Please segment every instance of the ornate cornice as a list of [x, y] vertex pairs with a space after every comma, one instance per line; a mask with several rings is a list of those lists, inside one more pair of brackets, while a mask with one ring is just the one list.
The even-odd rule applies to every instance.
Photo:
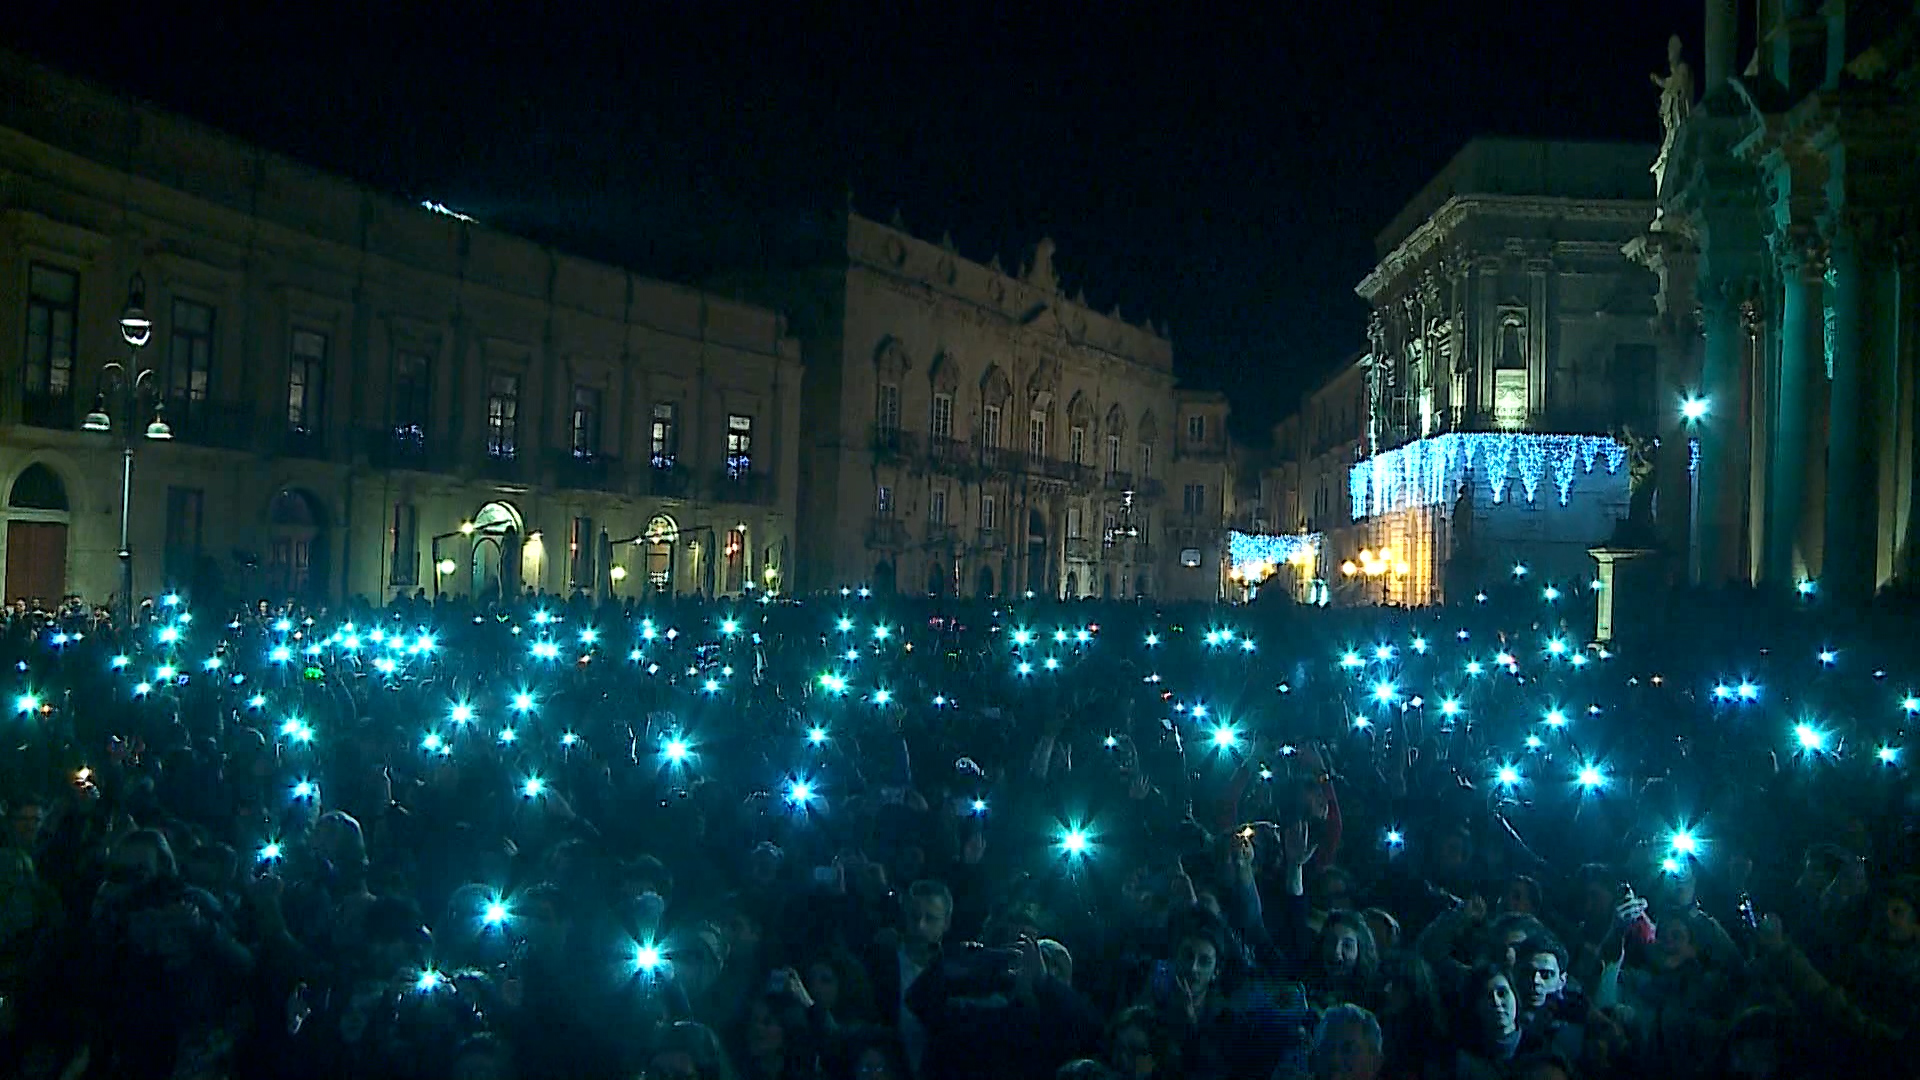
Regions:
[[[1566, 220], [1636, 227], [1652, 219], [1655, 207], [1654, 200], [1597, 200], [1523, 196], [1459, 195], [1452, 197], [1386, 255], [1356, 287], [1357, 294], [1371, 303], [1388, 291], [1397, 280], [1419, 267], [1437, 250], [1455, 241], [1454, 233], [1471, 218], [1482, 214], [1536, 220]], [[1481, 259], [1493, 253], [1480, 253]]]

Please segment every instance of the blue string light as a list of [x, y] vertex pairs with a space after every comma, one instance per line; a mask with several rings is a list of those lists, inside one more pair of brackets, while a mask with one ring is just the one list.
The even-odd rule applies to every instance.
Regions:
[[1400, 511], [1452, 503], [1477, 465], [1493, 504], [1505, 503], [1513, 481], [1519, 480], [1519, 492], [1529, 504], [1537, 502], [1541, 482], [1551, 476], [1560, 505], [1569, 504], [1574, 483], [1582, 473], [1593, 474], [1598, 463], [1610, 477], [1619, 477], [1626, 457], [1625, 447], [1609, 436], [1501, 432], [1487, 433], [1453, 433], [1419, 440], [1376, 455], [1355, 465], [1349, 474], [1353, 521]]
[[1286, 534], [1257, 534], [1230, 530], [1228, 535], [1230, 564], [1237, 567], [1266, 565], [1276, 567], [1291, 563], [1297, 556], [1316, 562], [1324, 539], [1321, 533]]

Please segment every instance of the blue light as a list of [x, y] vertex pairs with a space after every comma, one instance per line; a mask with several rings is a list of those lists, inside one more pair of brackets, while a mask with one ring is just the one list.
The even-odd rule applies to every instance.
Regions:
[[1743, 680], [1736, 689], [1738, 696], [1743, 700], [1751, 701], [1758, 698], [1760, 691], [1758, 686], [1748, 681]]
[[168, 626], [161, 629], [158, 634], [159, 641], [164, 644], [170, 644], [178, 642], [180, 636], [180, 632], [176, 626]]
[[1478, 676], [1484, 673], [1484, 667], [1480, 661], [1469, 661], [1465, 666], [1466, 674], [1470, 676]]
[[1543, 599], [1550, 603], [1558, 600], [1561, 595], [1560, 590], [1556, 586], [1548, 585], [1543, 590]]
[[1837, 662], [1837, 652], [1830, 649], [1824, 649], [1818, 655], [1818, 659], [1821, 664], [1827, 666], [1831, 666]]
[[828, 732], [823, 728], [817, 726], [809, 729], [807, 737], [809, 742], [816, 746], [822, 745], [828, 740]]
[[1517, 786], [1522, 782], [1523, 777], [1518, 768], [1512, 764], [1503, 764], [1496, 770], [1495, 779], [1503, 787], [1512, 788]]
[[836, 630], [840, 633], [846, 633], [851, 632], [854, 626], [853, 620], [846, 617], [841, 617], [836, 622]]
[[577, 639], [581, 645], [593, 645], [597, 640], [598, 636], [598, 632], [595, 628], [589, 627], [579, 631], [577, 635]]
[[1238, 735], [1234, 728], [1228, 725], [1222, 725], [1214, 729], [1212, 736], [1212, 741], [1217, 748], [1224, 749], [1230, 749], [1237, 745]]
[[529, 777], [522, 783], [522, 795], [527, 798], [536, 798], [542, 795], [545, 790], [544, 781], [538, 777]]
[[737, 634], [739, 630], [739, 625], [736, 619], [730, 618], [726, 618], [721, 623], [721, 630], [724, 635], [731, 636]]
[[276, 645], [270, 651], [269, 658], [272, 663], [280, 664], [291, 662], [291, 651], [286, 645]]
[[1807, 722], [1795, 725], [1794, 732], [1797, 743], [1801, 750], [1809, 752], [1818, 752], [1824, 749], [1826, 741], [1825, 733]]
[[816, 796], [813, 786], [806, 781], [796, 779], [789, 784], [786, 797], [789, 802], [797, 806], [805, 806]]
[[510, 915], [507, 905], [497, 899], [486, 905], [483, 911], [482, 918], [483, 924], [489, 927], [499, 927], [504, 925], [509, 921]]
[[1416, 653], [1420, 655], [1425, 655], [1429, 649], [1429, 642], [1423, 637], [1416, 636], [1411, 642], [1411, 646]]
[[1877, 749], [1877, 759], [1884, 764], [1891, 765], [1897, 764], [1900, 752], [1899, 748], [1891, 745], [1883, 745]]
[[872, 697], [873, 704], [883, 706], [889, 704], [892, 699], [891, 691], [883, 688], [875, 691]]
[[1543, 718], [1548, 726], [1556, 729], [1565, 727], [1568, 721], [1565, 713], [1561, 710], [1556, 708], [1548, 711]]
[[110, 667], [115, 670], [122, 670], [130, 665], [130, 657], [120, 654], [113, 657], [110, 662]]
[[1811, 596], [1818, 590], [1815, 582], [1811, 580], [1803, 580], [1797, 583], [1796, 589], [1801, 596]]
[[531, 693], [522, 691], [515, 694], [512, 699], [511, 703], [514, 710], [524, 713], [529, 712], [535, 707], [535, 699]]
[[1395, 655], [1394, 647], [1388, 644], [1382, 644], [1375, 647], [1374, 652], [1375, 659], [1381, 661], [1389, 661], [1393, 659]]
[[1530, 734], [1525, 737], [1524, 744], [1528, 750], [1538, 750], [1544, 745], [1542, 740], [1535, 734]]
[[1090, 839], [1084, 830], [1076, 828], [1070, 828], [1063, 831], [1060, 843], [1062, 850], [1070, 856], [1083, 856], [1088, 852], [1091, 846]]
[[1462, 711], [1462, 707], [1456, 698], [1446, 698], [1441, 701], [1440, 706], [1440, 711], [1443, 716], [1450, 717], [1456, 716]]
[[1052, 656], [1048, 656], [1043, 661], [1043, 667], [1047, 670], [1051, 671], [1059, 669], [1060, 664], [1059, 658]]
[[1582, 765], [1576, 775], [1576, 783], [1583, 789], [1590, 791], [1598, 790], [1606, 786], [1607, 780], [1605, 773], [1599, 766], [1592, 764]]
[[888, 640], [892, 633], [891, 628], [883, 624], [874, 626], [872, 633], [873, 637], [876, 641], [884, 641]]
[[685, 761], [689, 755], [689, 744], [679, 737], [670, 738], [664, 743], [663, 752], [668, 761], [677, 764]]
[[1023, 676], [1030, 675], [1032, 670], [1032, 666], [1030, 662], [1022, 661], [1016, 665], [1016, 670], [1018, 674]]
[[1160, 638], [1158, 634], [1150, 631], [1145, 637], [1145, 644], [1149, 647], [1157, 647], [1160, 643]]
[[1363, 661], [1356, 652], [1349, 650], [1343, 654], [1340, 663], [1341, 667], [1347, 669], [1354, 669], [1363, 666]]
[[1394, 683], [1383, 681], [1375, 684], [1372, 691], [1373, 698], [1380, 704], [1389, 704], [1398, 699], [1399, 695]]

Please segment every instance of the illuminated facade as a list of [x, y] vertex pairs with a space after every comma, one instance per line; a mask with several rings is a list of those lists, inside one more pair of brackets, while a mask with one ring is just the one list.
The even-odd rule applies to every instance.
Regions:
[[1625, 441], [1656, 431], [1662, 373], [1651, 327], [1654, 279], [1622, 254], [1622, 246], [1645, 226], [1654, 204], [1644, 196], [1652, 146], [1478, 140], [1464, 148], [1377, 239], [1381, 260], [1356, 290], [1373, 307], [1368, 352], [1361, 360], [1366, 398], [1364, 449], [1343, 490], [1350, 529], [1336, 537], [1328, 560], [1353, 565], [1347, 596], [1413, 606], [1441, 601], [1497, 567], [1526, 563], [1545, 578], [1585, 581], [1592, 575], [1587, 549], [1610, 538], [1630, 507]]
[[[248, 597], [498, 593], [518, 589], [739, 594], [785, 583], [796, 509], [799, 350], [774, 312], [564, 255], [432, 207], [406, 204], [11, 57], [0, 66], [0, 437], [6, 597], [55, 601], [69, 593], [102, 603], [118, 591], [122, 435], [136, 435], [129, 523], [136, 595], [196, 586]], [[117, 325], [136, 281], [152, 337], [132, 358]], [[131, 402], [110, 361], [146, 372]], [[171, 440], [144, 439], [157, 405]]]
[[1365, 455], [1368, 411], [1366, 354], [1354, 354], [1302, 397], [1298, 413], [1279, 422], [1272, 431], [1273, 459], [1264, 474], [1265, 499], [1276, 536], [1317, 536], [1310, 564], [1293, 548], [1287, 563], [1276, 570], [1276, 580], [1299, 603], [1324, 603], [1332, 601], [1336, 590], [1352, 590], [1359, 585], [1339, 574], [1339, 563], [1354, 556], [1369, 540], [1355, 528], [1348, 488], [1354, 463]]
[[[1017, 274], [964, 258], [950, 241], [930, 242], [847, 209], [818, 230], [827, 237], [787, 270], [725, 278], [719, 284], [790, 314], [807, 370], [802, 413], [800, 559], [802, 592], [863, 584], [882, 589], [980, 596], [1032, 593], [1069, 597], [1173, 595], [1194, 577], [1179, 559], [1203, 529], [1217, 536], [1221, 520], [1216, 488], [1194, 515], [1186, 514], [1176, 476], [1225, 458], [1223, 424], [1216, 442], [1187, 444], [1187, 399], [1175, 400], [1171, 342], [1153, 326], [1094, 311], [1080, 295], [1069, 296], [1052, 268], [1053, 243], [1043, 240]], [[1218, 591], [1217, 571], [1205, 588]]]
[[[1660, 191], [1661, 217], [1630, 249], [1661, 278], [1658, 330], [1688, 393], [1698, 396], [1697, 418], [1669, 417], [1673, 440], [1697, 439], [1697, 484], [1689, 491], [1685, 469], [1666, 469], [1661, 500], [1698, 509], [1669, 528], [1669, 543], [1689, 550], [1691, 576], [1709, 585], [1736, 580], [1776, 589], [1809, 588], [1852, 601], [1865, 600], [1880, 586], [1916, 578], [1916, 399], [1920, 230], [1914, 147], [1920, 140], [1920, 16], [1910, 5], [1773, 0], [1755, 5], [1707, 0], [1703, 94], [1683, 101]], [[1759, 42], [1744, 73], [1736, 67], [1742, 40]]]

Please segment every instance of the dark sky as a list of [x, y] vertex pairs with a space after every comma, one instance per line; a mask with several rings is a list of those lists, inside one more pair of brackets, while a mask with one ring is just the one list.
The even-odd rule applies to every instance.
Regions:
[[380, 7], [261, 5], [262, 14], [156, 5], [52, 4], [0, 31], [13, 47], [75, 73], [114, 84], [273, 148], [415, 198], [434, 198], [493, 222], [672, 278], [693, 279], [752, 255], [765, 228], [835, 202], [850, 183], [858, 210], [886, 221], [897, 207], [911, 230], [932, 240], [949, 230], [964, 255], [1014, 265], [1042, 234], [1056, 238], [1060, 274], [1099, 308], [1170, 323], [1182, 381], [1231, 393], [1240, 430], [1257, 438], [1339, 359], [1363, 344], [1364, 309], [1351, 290], [1373, 262], [1372, 237], [1465, 140], [1480, 134], [1657, 140], [1656, 90], [1647, 82], [1674, 31], [1698, 54], [1698, 2], [1322, 3], [1256, 5], [1302, 13], [1188, 16], [1211, 5], [898, 4], [889, 9], [794, 2], [629, 4], [429, 4], [401, 1]]

